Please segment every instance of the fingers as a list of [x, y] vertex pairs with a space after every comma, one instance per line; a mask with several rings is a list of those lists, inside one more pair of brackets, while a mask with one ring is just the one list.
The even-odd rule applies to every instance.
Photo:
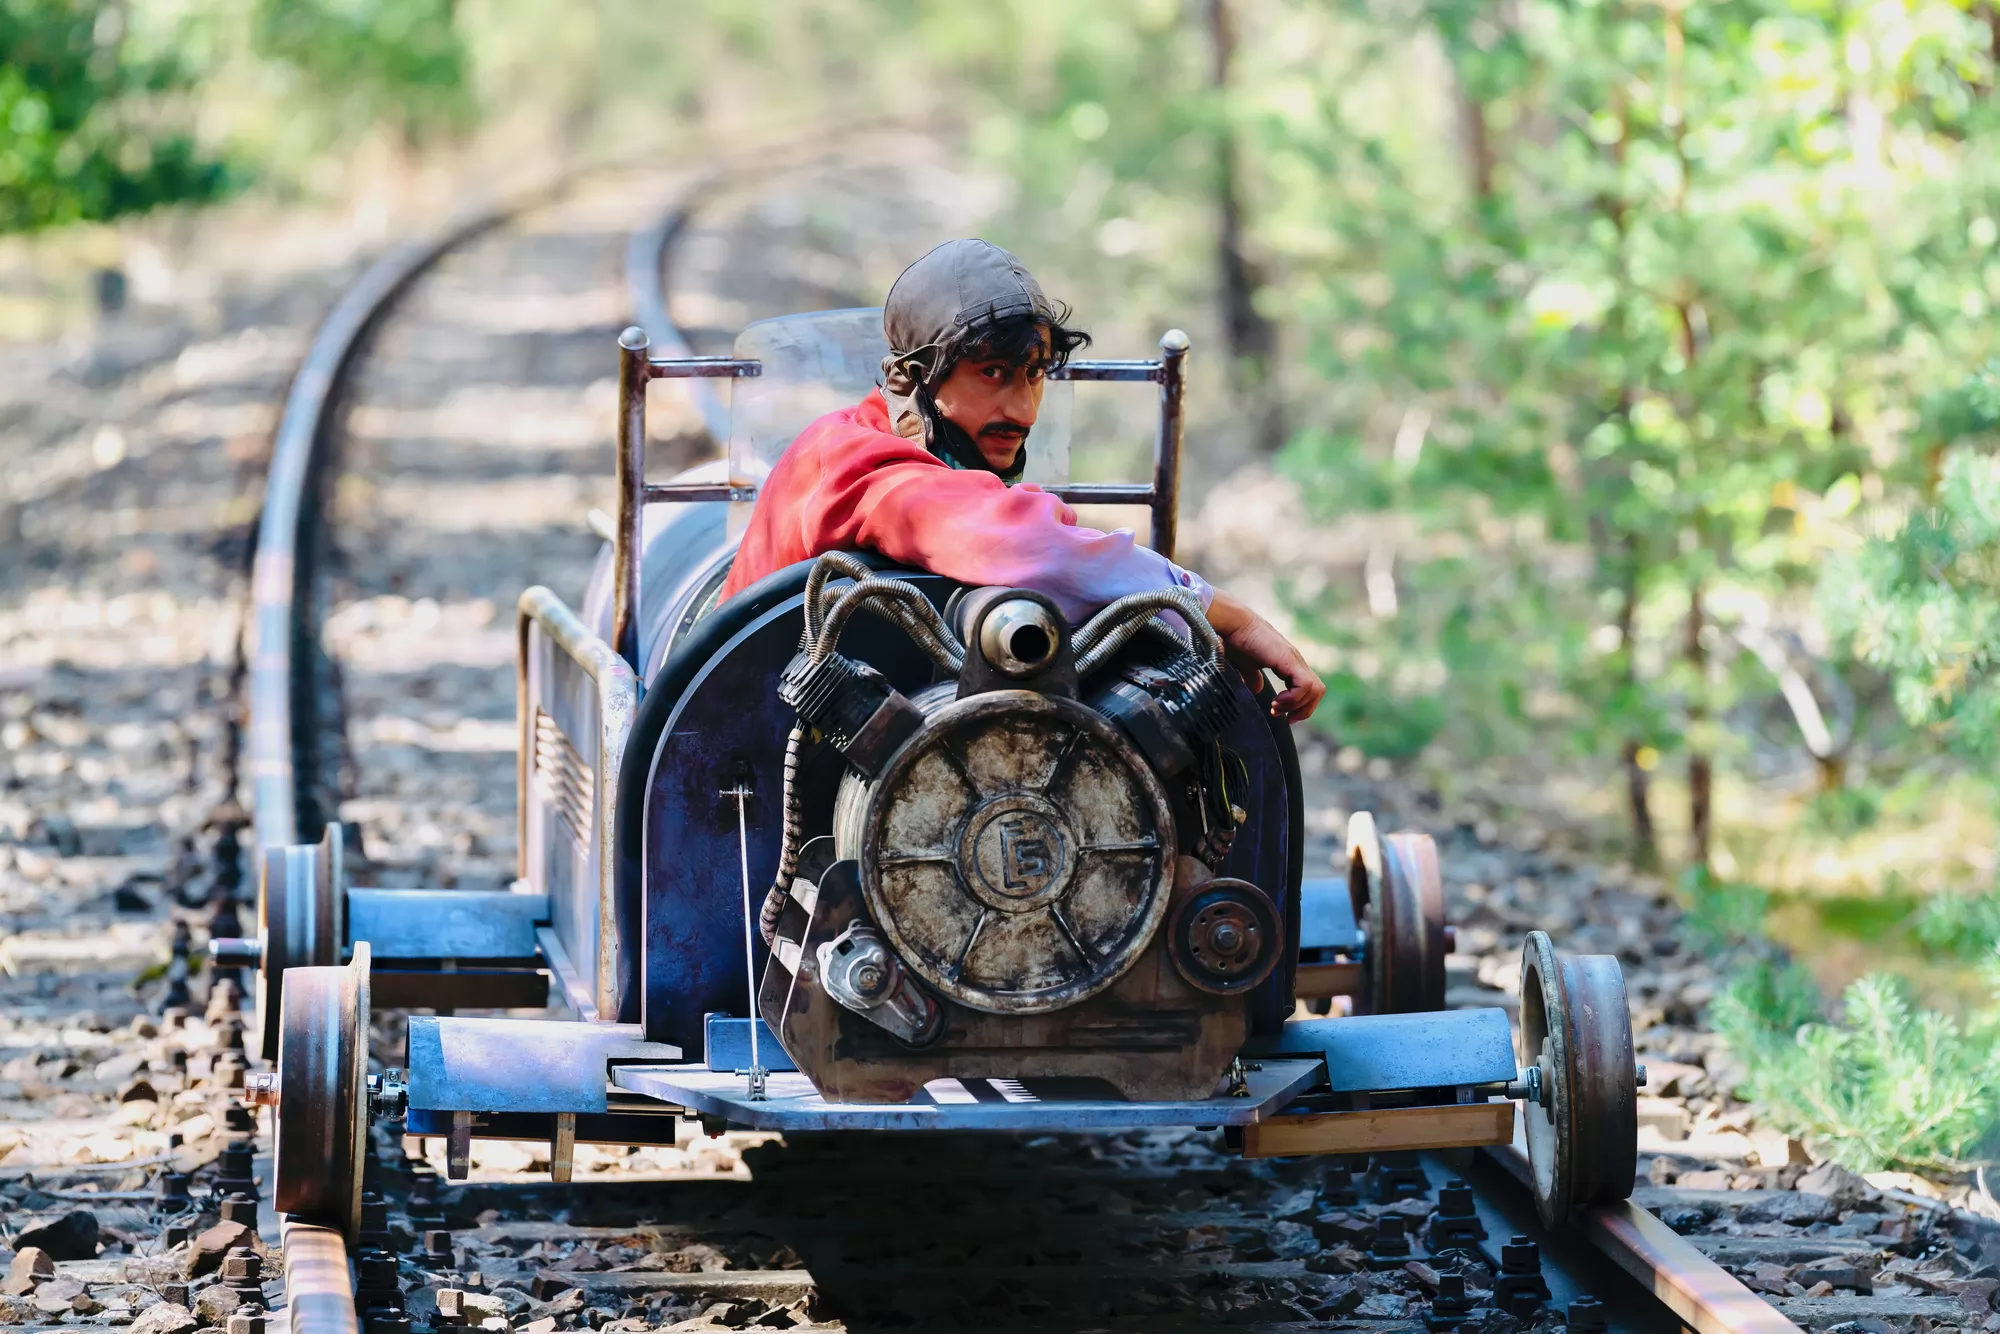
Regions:
[[1309, 719], [1324, 696], [1325, 688], [1323, 681], [1301, 659], [1278, 670], [1288, 688], [1272, 700], [1271, 711], [1273, 716], [1294, 723]]

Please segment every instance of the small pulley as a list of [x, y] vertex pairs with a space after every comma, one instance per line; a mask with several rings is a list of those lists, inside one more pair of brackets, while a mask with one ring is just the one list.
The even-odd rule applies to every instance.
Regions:
[[1545, 1226], [1559, 1229], [1577, 1209], [1628, 1199], [1635, 1185], [1638, 1073], [1622, 971], [1614, 955], [1557, 955], [1546, 932], [1530, 931], [1523, 948], [1518, 1056], [1532, 1097], [1522, 1111], [1538, 1212]]
[[1283, 927], [1272, 901], [1255, 885], [1239, 879], [1223, 878], [1205, 883], [1176, 908], [1169, 924], [1169, 951], [1177, 970], [1189, 984], [1209, 994], [1232, 995], [1251, 990], [1269, 976], [1281, 956], [1284, 943]]
[[1366, 934], [1366, 964], [1358, 1012], [1380, 1014], [1430, 1012], [1445, 1008], [1446, 958], [1452, 948], [1452, 933], [1445, 920], [1442, 880], [1436, 846], [1430, 835], [1405, 832], [1379, 838], [1370, 812], [1360, 811], [1351, 816], [1348, 831], [1349, 886], [1356, 919]]

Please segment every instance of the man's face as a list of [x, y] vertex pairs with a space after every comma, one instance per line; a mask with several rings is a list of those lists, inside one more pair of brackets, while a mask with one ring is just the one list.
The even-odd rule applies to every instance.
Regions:
[[[969, 354], [956, 362], [933, 394], [940, 413], [967, 433], [990, 466], [1003, 471], [1011, 466], [1037, 417], [1045, 386], [1042, 356], [1035, 356], [1027, 367]], [[1047, 347], [1047, 331], [1040, 331], [1044, 355]]]

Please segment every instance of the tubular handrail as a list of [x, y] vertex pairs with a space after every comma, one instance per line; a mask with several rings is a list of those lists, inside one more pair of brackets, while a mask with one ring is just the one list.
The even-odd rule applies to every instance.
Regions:
[[618, 1008], [618, 966], [614, 835], [619, 774], [626, 744], [637, 710], [641, 687], [630, 665], [596, 634], [551, 590], [536, 585], [524, 591], [518, 601], [517, 642], [517, 709], [520, 740], [517, 768], [518, 864], [520, 877], [529, 877], [529, 820], [532, 774], [535, 760], [534, 715], [536, 703], [529, 695], [531, 635], [538, 627], [551, 644], [577, 664], [598, 686], [598, 754], [593, 768], [597, 785], [594, 835], [599, 866], [597, 950], [595, 988], [598, 1016], [615, 1018]]

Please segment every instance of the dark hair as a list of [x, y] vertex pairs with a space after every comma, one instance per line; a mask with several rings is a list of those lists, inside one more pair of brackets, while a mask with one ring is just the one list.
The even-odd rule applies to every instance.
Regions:
[[[941, 380], [960, 359], [998, 360], [1019, 369], [1038, 363], [1045, 372], [1063, 369], [1075, 351], [1092, 343], [1090, 333], [1065, 327], [1071, 313], [1067, 306], [1057, 305], [1048, 319], [1029, 314], [1013, 315], [991, 322], [975, 322], [947, 346], [937, 379]], [[1042, 333], [1047, 332], [1047, 349], [1044, 357]]]

